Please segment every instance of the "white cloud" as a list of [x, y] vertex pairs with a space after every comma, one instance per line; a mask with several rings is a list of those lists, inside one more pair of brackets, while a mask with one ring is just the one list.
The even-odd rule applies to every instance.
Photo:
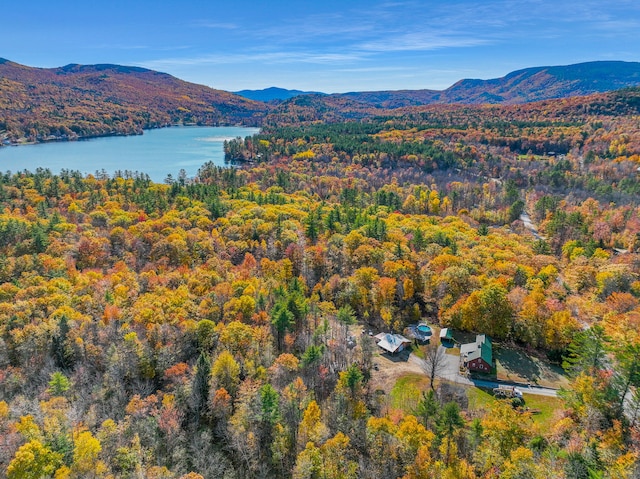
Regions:
[[197, 28], [219, 29], [224, 30], [234, 30], [239, 28], [237, 24], [232, 23], [220, 22], [199, 21], [193, 23], [193, 26]]
[[365, 67], [357, 68], [359, 67], [349, 68], [342, 68], [334, 69], [333, 72], [356, 73], [365, 73], [388, 72], [409, 71], [413, 71], [416, 69], [413, 67], [393, 67], [382, 66], [378, 67]]
[[138, 63], [139, 65], [147, 68], [156, 69], [160, 68], [169, 69], [174, 67], [189, 66], [224, 65], [252, 63], [285, 64], [305, 63], [316, 64], [342, 64], [357, 61], [363, 58], [363, 54], [351, 53], [343, 53], [321, 52], [317, 53], [292, 51], [290, 52], [259, 52], [239, 54], [212, 54], [190, 57], [180, 57], [160, 59], [144, 61]]
[[88, 45], [87, 48], [107, 49], [110, 50], [143, 50], [151, 48], [147, 45], [137, 45], [117, 44], [104, 43], [96, 45]]
[[478, 38], [470, 36], [465, 36], [453, 34], [433, 33], [411, 33], [379, 40], [366, 42], [356, 46], [358, 49], [370, 52], [380, 52], [421, 51], [430, 51], [447, 48], [473, 47], [487, 44], [492, 42], [487, 38]]

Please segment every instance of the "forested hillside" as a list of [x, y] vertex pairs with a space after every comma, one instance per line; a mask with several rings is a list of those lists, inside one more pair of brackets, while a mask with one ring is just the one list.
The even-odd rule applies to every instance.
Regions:
[[[0, 144], [76, 139], [97, 136], [139, 134], [145, 129], [181, 124], [214, 125], [260, 125], [267, 114], [266, 124], [282, 125], [283, 121], [303, 122], [316, 121], [332, 122], [361, 119], [386, 114], [391, 109], [434, 104], [517, 104], [553, 98], [566, 98], [640, 85], [640, 64], [631, 62], [593, 62], [566, 66], [529, 68], [511, 73], [503, 78], [488, 80], [461, 80], [444, 91], [426, 90], [411, 90], [349, 93], [331, 95], [273, 88], [262, 91], [246, 91], [236, 94], [186, 82], [167, 74], [137, 67], [105, 64], [95, 65], [70, 65], [50, 69], [29, 67], [0, 58]], [[275, 102], [269, 105], [243, 97], [243, 93], [250, 98], [263, 100], [291, 98], [282, 104]]]
[[517, 104], [557, 98], [564, 98], [606, 92], [640, 85], [640, 62], [598, 61], [563, 66], [533, 67], [512, 72], [503, 77], [486, 80], [464, 78], [445, 90], [415, 90], [364, 92], [354, 92], [341, 95], [347, 98], [368, 103], [376, 107], [393, 108], [431, 104]]
[[432, 116], [436, 122], [432, 126], [438, 126], [437, 121], [449, 121], [446, 116], [453, 116], [463, 129], [477, 125], [479, 121], [488, 122], [494, 114], [505, 121], [525, 119], [525, 115], [534, 115], [536, 120], [545, 120], [549, 118], [556, 118], [560, 121], [575, 120], [583, 121], [587, 117], [595, 115], [615, 116], [619, 115], [626, 116], [639, 113], [638, 95], [639, 87], [632, 87], [607, 93], [554, 100], [548, 100], [519, 105], [471, 105], [459, 104], [407, 105], [388, 108], [373, 105], [365, 100], [351, 99], [343, 95], [303, 95], [283, 102], [270, 111], [263, 122], [264, 126], [278, 126], [314, 123], [332, 123], [350, 120], [362, 120], [366, 118], [387, 117], [395, 118], [410, 114], [420, 114], [424, 117]]
[[183, 81], [167, 74], [141, 68], [115, 65], [69, 65], [54, 69], [33, 68], [0, 59], [0, 142], [64, 140], [95, 136], [141, 134], [143, 129], [155, 128], [177, 124], [226, 125], [242, 124], [256, 125], [266, 109], [265, 105], [230, 93]]

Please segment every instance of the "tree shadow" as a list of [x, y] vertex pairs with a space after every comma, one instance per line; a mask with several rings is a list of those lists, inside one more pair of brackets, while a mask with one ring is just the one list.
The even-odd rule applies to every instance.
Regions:
[[524, 379], [531, 382], [538, 382], [541, 378], [542, 371], [537, 363], [527, 355], [520, 351], [514, 350], [502, 350], [498, 351], [494, 351], [497, 360], [508, 375], [513, 375]]

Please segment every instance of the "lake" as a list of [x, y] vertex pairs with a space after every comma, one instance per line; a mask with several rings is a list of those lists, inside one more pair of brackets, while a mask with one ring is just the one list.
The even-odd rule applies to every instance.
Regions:
[[38, 167], [50, 169], [56, 175], [63, 169], [78, 170], [85, 174], [104, 170], [110, 175], [119, 170], [123, 172], [127, 170], [145, 173], [155, 182], [163, 182], [169, 173], [176, 179], [180, 170], [184, 169], [189, 177], [193, 177], [204, 163], [210, 161], [217, 165], [224, 165], [223, 141], [239, 137], [250, 136], [258, 132], [259, 128], [235, 127], [172, 127], [145, 131], [143, 135], [131, 136], [118, 136], [66, 142], [55, 142], [27, 145], [0, 147], [0, 171], [16, 172], [26, 170], [34, 171]]

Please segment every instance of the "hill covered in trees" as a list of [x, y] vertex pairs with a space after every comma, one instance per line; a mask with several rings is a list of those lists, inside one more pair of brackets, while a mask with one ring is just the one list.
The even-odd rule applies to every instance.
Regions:
[[638, 98], [640, 87], [630, 87], [624, 89], [605, 93], [512, 105], [493, 105], [437, 104], [404, 106], [396, 108], [387, 108], [344, 96], [336, 95], [309, 95], [299, 96], [282, 102], [269, 111], [263, 122], [263, 126], [289, 125], [319, 123], [333, 123], [351, 120], [362, 120], [368, 118], [396, 117], [413, 114], [438, 118], [452, 115], [460, 119], [463, 126], [467, 129], [465, 115], [470, 114], [476, 122], [488, 120], [481, 115], [496, 115], [507, 121], [518, 118], [522, 119], [528, 112], [540, 118], [556, 118], [560, 119], [573, 118], [583, 120], [585, 115], [600, 114], [608, 116], [637, 114], [640, 109]]
[[143, 129], [162, 127], [174, 124], [230, 125], [236, 124], [257, 125], [266, 109], [264, 105], [227, 92], [186, 82], [166, 74], [141, 68], [115, 65], [68, 65], [64, 67], [48, 69], [27, 67], [1, 58], [0, 63], [0, 140], [15, 142], [21, 139], [28, 141], [41, 141], [55, 139], [72, 139], [95, 136], [131, 134], [141, 134]]
[[393, 108], [416, 105], [461, 103], [466, 104], [512, 104], [525, 103], [549, 99], [580, 96], [617, 90], [622, 88], [640, 85], [640, 62], [600, 61], [563, 66], [535, 67], [512, 72], [501, 78], [487, 80], [471, 79], [461, 80], [443, 91], [429, 90], [414, 90], [346, 93], [340, 96], [370, 104], [376, 107]]
[[[442, 196], [429, 180], [406, 182], [386, 167], [354, 162], [348, 166], [297, 156], [242, 170], [223, 170], [207, 165], [193, 184], [152, 185], [145, 177], [127, 175], [99, 179], [66, 172], [56, 176], [46, 171], [2, 177], [2, 267], [0, 274], [0, 429], [3, 439], [0, 467], [12, 479], [29, 469], [35, 476], [183, 478], [190, 471], [206, 477], [406, 477], [517, 477], [580, 477], [584, 471], [631, 478], [637, 460], [637, 408], [623, 413], [620, 397], [637, 390], [637, 265], [596, 246], [593, 251], [576, 243], [559, 256], [505, 227], [482, 229], [472, 214], [452, 215], [453, 193]], [[358, 321], [397, 331], [422, 316], [446, 325], [490, 332], [496, 340], [520, 342], [571, 358], [573, 382], [551, 428], [542, 428], [526, 410], [514, 409], [508, 401], [497, 401], [485, 410], [471, 407], [463, 390], [449, 396], [443, 386], [419, 399], [415, 410], [397, 409], [370, 387], [374, 345], [365, 334], [351, 350], [345, 339], [350, 322]], [[598, 224], [600, 211], [591, 204], [581, 214], [589, 228]], [[477, 193], [488, 203], [503, 196], [490, 188]], [[632, 228], [637, 209], [616, 227], [623, 231]], [[580, 332], [584, 323], [594, 326], [595, 335]]]
[[243, 90], [235, 92], [236, 94], [252, 100], [265, 102], [283, 100], [302, 95], [313, 94], [322, 94], [319, 92], [314, 92], [286, 89], [275, 87], [271, 87], [259, 90]]

